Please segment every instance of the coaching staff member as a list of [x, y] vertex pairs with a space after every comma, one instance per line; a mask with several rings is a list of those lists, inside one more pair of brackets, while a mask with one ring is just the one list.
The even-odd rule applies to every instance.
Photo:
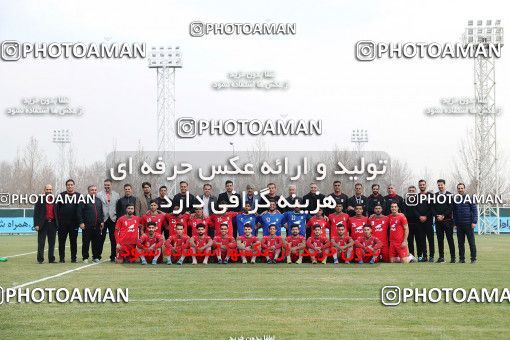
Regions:
[[131, 184], [125, 184], [124, 187], [124, 196], [120, 198], [119, 199], [116, 203], [116, 216], [119, 217], [125, 215], [127, 205], [132, 204], [135, 208], [135, 215], [137, 216], [141, 216], [140, 211], [140, 201], [137, 197], [133, 196], [133, 193]]
[[76, 264], [77, 250], [77, 241], [79, 225], [78, 218], [79, 198], [81, 194], [75, 191], [75, 183], [73, 179], [68, 179], [65, 184], [67, 190], [59, 194], [62, 198], [56, 206], [57, 211], [58, 227], [59, 257], [61, 263], [65, 263], [65, 248], [68, 234], [69, 235], [71, 252], [71, 262]]
[[439, 190], [435, 195], [435, 201], [432, 207], [435, 220], [439, 257], [436, 263], [441, 263], [445, 262], [444, 257], [444, 240], [445, 234], [449, 247], [451, 259], [451, 263], [456, 263], [455, 254], [455, 245], [453, 237], [453, 221], [452, 217], [453, 209], [452, 194], [446, 190], [444, 179], [438, 179], [437, 184]]
[[[432, 199], [433, 193], [427, 191], [427, 184], [425, 180], [421, 179], [418, 183], [419, 192], [418, 197], [418, 203], [415, 207], [419, 215], [419, 221], [417, 231], [417, 242], [421, 242], [423, 252], [421, 255], [418, 251], [418, 262], [434, 262], [435, 249], [435, 245], [433, 224]], [[427, 240], [428, 242], [428, 253], [427, 250]]]
[[478, 212], [476, 204], [472, 203], [472, 201], [466, 199], [465, 186], [462, 182], [457, 185], [457, 193], [462, 196], [463, 200], [458, 204], [455, 200], [453, 207], [453, 213], [454, 223], [457, 229], [457, 233], [459, 253], [459, 263], [465, 263], [465, 236], [467, 238], [470, 249], [471, 263], [476, 263], [476, 249], [474, 233], [474, 229], [477, 223]]
[[101, 200], [96, 196], [97, 192], [97, 187], [91, 184], [88, 188], [88, 195], [94, 198], [93, 202], [80, 203], [78, 211], [78, 220], [80, 224], [80, 228], [82, 229], [82, 254], [84, 263], [88, 263], [90, 243], [92, 245], [92, 257], [94, 262], [99, 262], [101, 254], [100, 252], [101, 248], [101, 232], [104, 227], [103, 218], [103, 208]]
[[45, 197], [40, 199], [34, 206], [34, 214], [33, 218], [34, 222], [34, 227], [38, 234], [38, 241], [37, 260], [40, 264], [44, 262], [44, 252], [46, 236], [48, 240], [48, 259], [49, 263], [55, 263], [54, 251], [56, 235], [57, 225], [55, 205], [53, 203], [49, 203], [46, 198], [53, 193], [53, 187], [49, 184], [44, 187], [44, 193]]
[[103, 215], [103, 220], [104, 226], [101, 232], [101, 240], [99, 254], [99, 259], [101, 259], [101, 255], [103, 250], [104, 243], [106, 238], [106, 233], [108, 232], [110, 243], [111, 252], [110, 255], [110, 261], [115, 263], [116, 252], [115, 229], [115, 223], [117, 218], [116, 211], [116, 204], [120, 197], [118, 193], [112, 190], [112, 182], [109, 178], [104, 181], [104, 190], [97, 194], [97, 198], [102, 201]]

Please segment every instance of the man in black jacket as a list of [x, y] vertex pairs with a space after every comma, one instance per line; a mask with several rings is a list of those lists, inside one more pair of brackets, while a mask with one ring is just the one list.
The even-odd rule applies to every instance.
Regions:
[[242, 209], [242, 205], [241, 198], [240, 194], [236, 193], [234, 193], [234, 185], [232, 181], [228, 179], [225, 183], [225, 192], [219, 194], [218, 197], [217, 202], [216, 209], [220, 209], [219, 206], [219, 202], [224, 202], [228, 205], [234, 204], [234, 202], [230, 200], [236, 195], [238, 204], [234, 206], [227, 209], [227, 211], [241, 211]]
[[193, 206], [199, 204], [199, 202], [195, 196], [188, 192], [188, 183], [185, 181], [180, 181], [179, 186], [180, 192], [176, 194], [172, 200], [172, 211], [173, 207], [181, 205], [183, 210], [179, 214], [190, 213], [194, 213], [194, 209]]
[[386, 205], [384, 213], [385, 215], [389, 215], [391, 213], [391, 209], [390, 208], [392, 203], [397, 203], [400, 212], [404, 212], [404, 199], [400, 196], [397, 194], [395, 186], [392, 184], [390, 184], [387, 189], [388, 194], [384, 197]]
[[96, 197], [97, 191], [97, 187], [91, 184], [88, 188], [88, 193], [89, 197], [93, 197], [93, 201], [89, 202], [81, 203], [78, 210], [78, 217], [79, 225], [82, 230], [82, 254], [84, 263], [88, 263], [89, 253], [89, 247], [92, 242], [92, 256], [95, 263], [99, 262], [101, 255], [101, 244], [102, 238], [101, 233], [104, 226], [103, 220], [103, 208], [101, 200]]
[[[414, 243], [416, 239], [416, 246], [418, 257], [423, 252], [421, 243], [418, 236], [419, 220], [419, 214], [413, 202], [409, 202], [408, 200], [404, 200], [404, 210], [403, 212], [408, 222], [408, 227], [409, 231], [407, 241], [410, 255], [411, 253], [414, 257], [415, 251]], [[411, 196], [416, 194], [416, 187], [413, 185], [408, 187], [407, 197]]]
[[310, 192], [307, 194], [303, 196], [303, 202], [307, 202], [308, 200], [308, 204], [307, 209], [310, 214], [315, 214], [314, 210], [317, 210], [318, 203], [322, 204], [324, 202], [325, 196], [325, 195], [321, 193], [317, 193], [318, 191], [318, 187], [316, 183], [311, 183], [310, 186]]
[[46, 236], [48, 240], [48, 263], [55, 263], [54, 249], [56, 236], [57, 224], [55, 206], [52, 198], [48, 198], [53, 194], [53, 186], [49, 184], [45, 186], [44, 191], [45, 196], [38, 201], [34, 206], [34, 214], [33, 218], [34, 222], [34, 227], [38, 234], [38, 241], [37, 260], [40, 264], [44, 262], [44, 252]]
[[[342, 185], [341, 181], [337, 180], [333, 182], [333, 192], [328, 196], [330, 196], [335, 200], [336, 204], [340, 203], [343, 207], [342, 211], [346, 211], [347, 207], [348, 196], [344, 193], [342, 191]], [[333, 209], [327, 209], [327, 213], [326, 216], [327, 216], [331, 213], [332, 213], [336, 212], [335, 211], [334, 207]]]
[[372, 189], [372, 193], [367, 199], [367, 216], [370, 216], [375, 213], [374, 210], [375, 206], [380, 205], [381, 207], [385, 207], [385, 201], [384, 197], [380, 194], [380, 188], [379, 184], [372, 184], [371, 189]]
[[75, 191], [75, 181], [69, 178], [66, 182], [66, 190], [58, 195], [61, 200], [56, 204], [58, 224], [59, 259], [61, 263], [65, 263], [65, 248], [68, 234], [69, 235], [71, 252], [71, 262], [76, 264], [77, 250], [77, 241], [79, 225], [78, 221], [79, 193]]
[[133, 204], [135, 208], [135, 215], [137, 216], [141, 216], [140, 209], [140, 202], [138, 198], [134, 196], [133, 197], [133, 193], [131, 184], [125, 184], [124, 187], [124, 196], [119, 199], [118, 200], [116, 204], [116, 215], [118, 219], [120, 217], [126, 214], [126, 208], [128, 204]]
[[444, 263], [444, 240], [445, 234], [448, 243], [451, 259], [451, 263], [456, 263], [455, 254], [455, 245], [453, 237], [453, 221], [452, 217], [453, 209], [453, 201], [452, 194], [446, 190], [445, 181], [444, 179], [439, 179], [437, 183], [439, 191], [434, 196], [435, 201], [432, 207], [435, 220], [439, 257], [436, 263]]
[[348, 205], [346, 213], [348, 213], [351, 217], [355, 215], [355, 207], [356, 205], [360, 205], [363, 207], [363, 211], [362, 215], [366, 217], [367, 205], [367, 197], [363, 195], [363, 187], [361, 183], [356, 183], [354, 187], [355, 192], [353, 196], [348, 199], [348, 201], [347, 205]]
[[467, 237], [470, 250], [471, 263], [476, 263], [477, 250], [475, 242], [474, 229], [478, 221], [478, 209], [472, 198], [466, 195], [464, 183], [458, 183], [457, 188], [458, 193], [462, 198], [462, 200], [455, 201], [453, 207], [453, 213], [454, 223], [457, 229], [457, 233], [459, 252], [459, 263], [465, 263], [465, 238]]
[[[419, 216], [419, 221], [417, 229], [417, 242], [422, 244], [422, 253], [417, 253], [419, 263], [420, 262], [434, 262], [435, 249], [435, 245], [433, 223], [432, 201], [433, 193], [427, 191], [427, 184], [425, 180], [421, 179], [418, 183], [419, 192], [417, 196], [417, 204], [415, 208]], [[427, 250], [427, 241], [428, 243], [428, 253]]]

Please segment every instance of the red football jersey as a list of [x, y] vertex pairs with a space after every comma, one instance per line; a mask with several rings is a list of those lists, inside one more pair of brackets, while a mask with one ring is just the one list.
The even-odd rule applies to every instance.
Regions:
[[287, 236], [286, 239], [286, 243], [289, 244], [290, 247], [296, 247], [301, 244], [305, 241], [305, 237], [299, 234], [295, 237], [291, 236]]
[[213, 226], [214, 224], [215, 231], [215, 235], [220, 235], [220, 228], [222, 223], [227, 222], [228, 224], [228, 236], [233, 237], [233, 221], [235, 217], [240, 212], [226, 212], [225, 214], [219, 215], [215, 214], [210, 216]]
[[203, 247], [204, 246], [211, 241], [211, 237], [208, 237], [210, 236], [204, 234], [203, 237], [198, 237], [200, 236], [193, 237], [193, 241], [194, 241], [196, 247], [199, 248]]
[[370, 238], [368, 238], [364, 236], [360, 237], [356, 240], [355, 245], [364, 249], [369, 246], [373, 248], [373, 250], [377, 250], [381, 248], [382, 244], [380, 240], [372, 235]]
[[309, 237], [306, 243], [309, 248], [314, 248], [318, 247], [322, 249], [329, 247], [329, 242], [327, 238], [323, 236], [317, 237], [314, 235], [310, 237]]
[[161, 234], [159, 233], [155, 233], [152, 238], [147, 234], [143, 234], [139, 239], [136, 245], [140, 248], [147, 248], [153, 245], [154, 245], [154, 249], [156, 249], [160, 248], [163, 244], [163, 239]]
[[398, 213], [395, 217], [391, 214], [389, 215], [390, 237], [390, 243], [402, 243], [404, 240], [405, 231], [404, 230], [404, 225], [408, 224], [406, 217], [402, 213]]
[[277, 236], [273, 237], [269, 236], [264, 236], [262, 240], [262, 244], [263, 248], [267, 248], [274, 247], [279, 250], [282, 246], [283, 242], [281, 237]]
[[189, 241], [190, 237], [186, 235], [182, 235], [180, 238], [178, 235], [173, 235], [166, 241], [165, 246], [167, 247], [171, 246], [171, 247], [179, 249], [186, 248], [189, 246]]
[[147, 233], [147, 225], [150, 221], [156, 223], [156, 233], [162, 234], [163, 225], [166, 221], [166, 217], [164, 213], [158, 213], [154, 215], [150, 214], [146, 214], [142, 215], [142, 224], [144, 227], [142, 232]]
[[222, 236], [215, 236], [214, 239], [214, 244], [215, 248], [220, 248], [222, 245], [227, 247], [227, 249], [231, 249], [236, 248], [236, 242], [234, 238], [227, 235], [227, 236], [223, 238]]
[[388, 239], [389, 217], [384, 215], [380, 217], [379, 218], [374, 216], [374, 217], [369, 218], [369, 223], [372, 229], [372, 235], [380, 240], [382, 243], [383, 248], [388, 247], [389, 239]]
[[184, 228], [184, 234], [187, 234], [187, 228], [188, 224], [189, 214], [173, 215], [175, 214], [166, 214], [167, 225], [169, 229], [169, 232], [170, 236], [176, 235], [176, 231], [175, 228], [177, 223], [179, 223], [183, 224]]
[[321, 217], [314, 216], [310, 218], [307, 223], [307, 227], [313, 228], [313, 226], [317, 224], [321, 227], [322, 235], [322, 236], [327, 237], [327, 228], [329, 227], [329, 223], [328, 220], [324, 217], [325, 216]]
[[205, 226], [205, 234], [208, 234], [208, 228], [212, 225], [211, 220], [212, 219], [203, 217], [204, 218], [193, 217], [188, 220], [188, 226], [191, 226], [192, 230], [192, 235], [193, 237], [198, 236], [197, 227], [198, 224], [204, 224]]
[[368, 218], [365, 216], [358, 217], [354, 216], [349, 218], [348, 225], [348, 230], [349, 234], [352, 238], [356, 240], [359, 237], [363, 236], [363, 229], [364, 225], [368, 223]]
[[254, 244], [259, 242], [258, 238], [255, 236], [245, 237], [247, 236], [243, 235], [236, 238], [239, 240], [243, 243], [244, 243], [245, 247], [249, 247], [253, 245]]
[[134, 215], [129, 218], [125, 215], [116, 220], [116, 229], [115, 236], [117, 243], [122, 244], [130, 245], [134, 245], [137, 243], [139, 236], [139, 227], [141, 223], [141, 218]]
[[350, 236], [344, 234], [344, 236], [342, 237], [338, 236], [338, 235], [332, 238], [332, 242], [333, 241], [339, 245], [342, 246], [344, 246], [349, 243], [352, 239]]
[[333, 213], [329, 215], [328, 214], [330, 233], [330, 237], [332, 238], [337, 236], [338, 234], [337, 229], [337, 225], [339, 222], [343, 222], [344, 227], [345, 225], [345, 230], [348, 231], [348, 225], [349, 215], [345, 213], [339, 213], [341, 214]]

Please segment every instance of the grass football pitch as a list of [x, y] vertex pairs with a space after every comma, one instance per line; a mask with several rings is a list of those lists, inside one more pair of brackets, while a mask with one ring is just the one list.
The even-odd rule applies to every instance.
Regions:
[[[26, 287], [79, 288], [129, 288], [129, 302], [116, 304], [106, 303], [74, 303], [0, 304], [0, 339], [45, 337], [60, 338], [173, 338], [263, 339], [273, 335], [276, 339], [291, 338], [407, 338], [453, 339], [470, 338], [508, 338], [510, 333], [510, 303], [408, 303], [393, 307], [382, 306], [380, 299], [382, 286], [456, 288], [510, 288], [510, 236], [477, 236], [478, 264], [438, 264], [434, 263], [362, 265], [260, 264], [250, 265], [232, 264], [226, 265], [142, 266], [138, 264], [121, 265], [103, 262], [58, 276], [54, 275], [85, 266], [83, 263], [36, 264], [36, 236], [0, 236], [0, 255], [9, 257], [7, 262], [0, 262], [0, 286], [6, 288], [47, 278], [51, 278], [31, 284]], [[70, 257], [68, 247], [66, 252], [68, 261]]]

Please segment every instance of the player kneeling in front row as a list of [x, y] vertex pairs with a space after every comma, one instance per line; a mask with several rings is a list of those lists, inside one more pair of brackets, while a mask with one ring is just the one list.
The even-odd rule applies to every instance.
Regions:
[[192, 251], [192, 264], [195, 265], [198, 263], [197, 258], [202, 261], [203, 265], [207, 265], [209, 257], [211, 254], [211, 248], [214, 241], [206, 233], [205, 225], [200, 223], [196, 226], [198, 235], [190, 238], [190, 244]]
[[334, 263], [337, 264], [339, 263], [339, 258], [347, 264], [349, 264], [351, 259], [353, 258], [353, 248], [354, 242], [350, 236], [346, 233], [345, 228], [343, 222], [339, 222], [336, 226], [337, 230], [336, 236], [331, 237], [331, 243], [333, 251], [333, 255]]
[[163, 239], [161, 234], [156, 232], [157, 227], [156, 223], [151, 221], [147, 223], [147, 233], [142, 234], [137, 243], [137, 251], [139, 256], [141, 260], [141, 265], [146, 265], [149, 260], [152, 265], [156, 265], [159, 257], [161, 254], [161, 248], [163, 244]]
[[373, 264], [378, 261], [382, 245], [382, 242], [377, 238], [372, 235], [372, 230], [370, 225], [366, 224], [363, 228], [363, 235], [356, 240], [355, 245], [355, 249], [356, 259], [359, 264], [368, 263]]
[[230, 255], [236, 248], [236, 242], [234, 238], [228, 235], [228, 222], [223, 222], [220, 226], [220, 235], [214, 237], [214, 246], [217, 258], [217, 264], [228, 264], [230, 259]]
[[303, 252], [306, 246], [306, 240], [304, 236], [300, 234], [300, 224], [301, 223], [297, 222], [292, 225], [291, 232], [291, 236], [286, 236], [286, 243], [287, 263], [290, 264], [294, 262], [297, 264], [302, 264]]
[[322, 236], [322, 229], [320, 225], [317, 224], [313, 226], [313, 235], [308, 238], [307, 243], [307, 247], [311, 258], [312, 264], [317, 264], [318, 260], [324, 264], [327, 262], [329, 243], [328, 239], [324, 236]]
[[247, 263], [249, 258], [251, 264], [255, 264], [257, 252], [260, 252], [260, 243], [257, 237], [252, 234], [252, 226], [249, 222], [244, 225], [244, 235], [237, 237], [237, 247], [241, 256], [242, 261], [243, 265]]
[[178, 265], [182, 265], [190, 249], [189, 238], [184, 232], [184, 225], [178, 222], [175, 227], [175, 235], [170, 236], [165, 243], [165, 248], [166, 264], [171, 266], [172, 262], [172, 258]]
[[283, 243], [281, 237], [276, 235], [276, 228], [277, 228], [276, 224], [269, 224], [269, 235], [263, 237], [262, 243], [262, 247], [264, 255], [266, 256], [266, 260], [268, 264], [276, 264], [280, 256], [281, 250]]

